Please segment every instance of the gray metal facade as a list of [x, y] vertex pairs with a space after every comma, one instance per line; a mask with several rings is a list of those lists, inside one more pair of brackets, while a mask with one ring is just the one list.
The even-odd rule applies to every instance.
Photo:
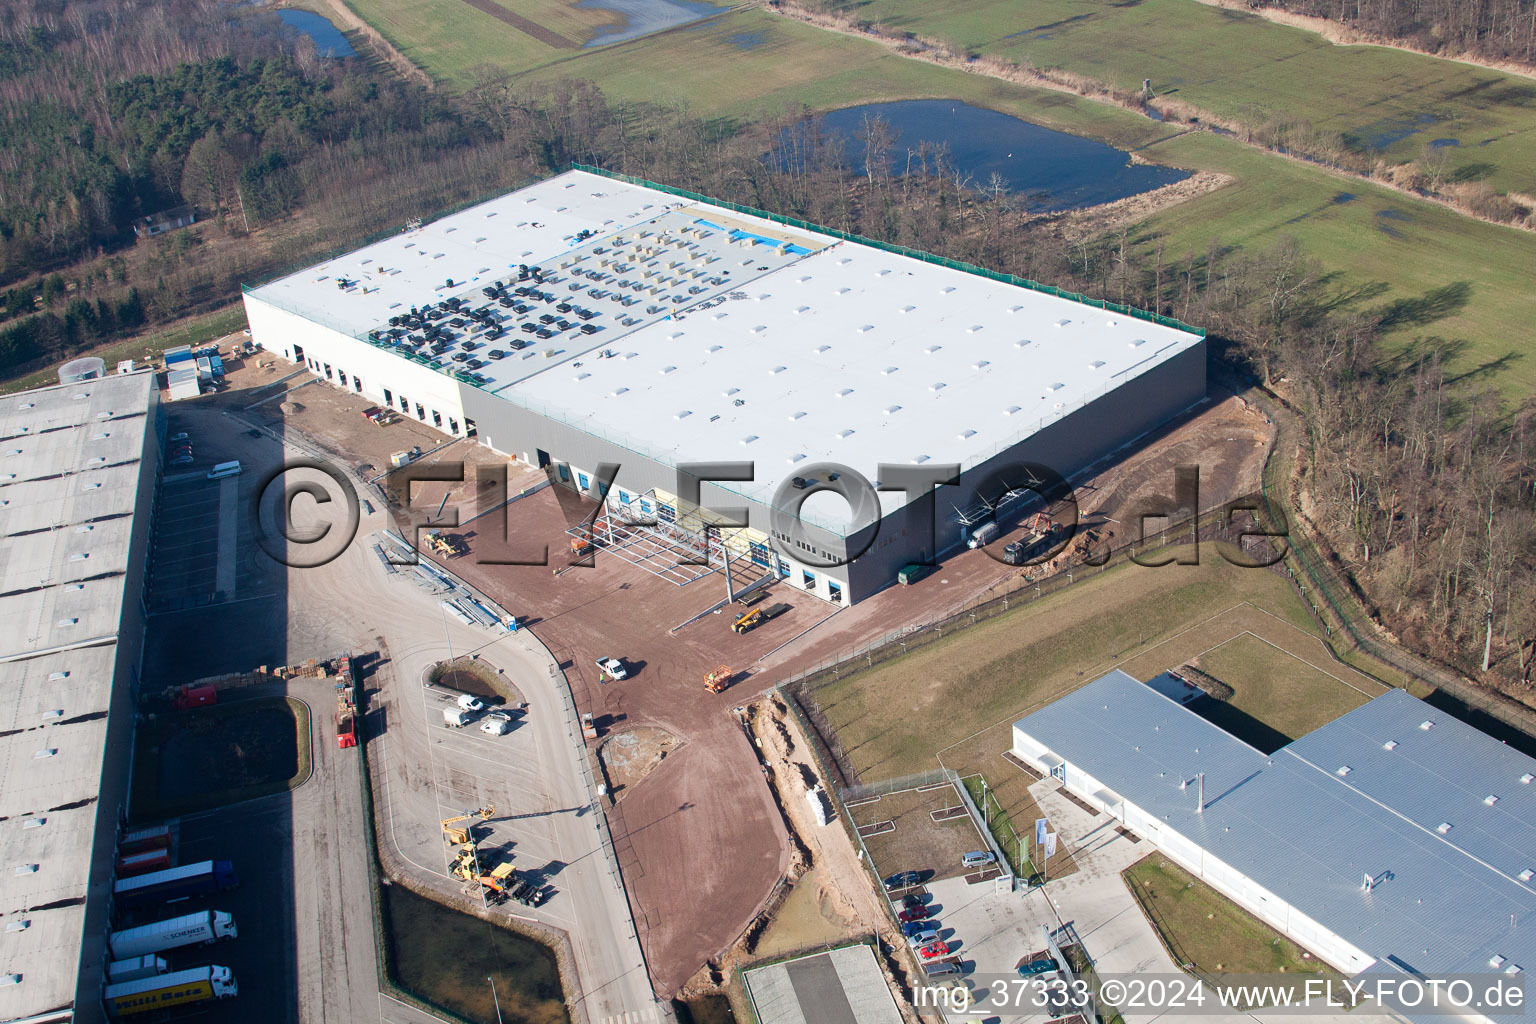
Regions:
[[[780, 554], [814, 568], [815, 572], [840, 583], [849, 602], [860, 600], [892, 583], [901, 567], [949, 552], [964, 542], [965, 536], [953, 519], [954, 509], [977, 502], [977, 489], [996, 472], [1025, 461], [1047, 465], [1067, 477], [1132, 442], [1203, 399], [1206, 392], [1206, 346], [1203, 341], [962, 474], [960, 486], [941, 488], [935, 495], [897, 509], [875, 525], [850, 537], [805, 522], [803, 538], [819, 551], [841, 559], [867, 545], [865, 553], [850, 564], [821, 569], [779, 534], [770, 507], [730, 491], [727, 484], [700, 483], [701, 504], [713, 509], [746, 508], [749, 526], [771, 537]], [[520, 406], [516, 401], [461, 383], [461, 399], [466, 417], [474, 422], [480, 440], [497, 450], [533, 460], [541, 450], [552, 460], [593, 473], [602, 462], [621, 466], [614, 486], [638, 494], [654, 489], [679, 494], [677, 470], [610, 440]], [[925, 550], [929, 522], [934, 520], [937, 551]], [[878, 478], [876, 466], [853, 466], [872, 481]], [[720, 461], [733, 461], [731, 452], [722, 452]], [[573, 473], [568, 485], [579, 490]], [[1021, 382], [1021, 390], [1035, 383]]]

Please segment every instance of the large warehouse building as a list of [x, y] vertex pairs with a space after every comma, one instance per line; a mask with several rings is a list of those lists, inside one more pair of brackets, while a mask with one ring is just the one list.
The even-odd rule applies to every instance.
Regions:
[[1165, 695], [1182, 685], [1166, 676], [1150, 687], [1117, 670], [1015, 723], [1013, 753], [1157, 846], [1159, 851], [1348, 976], [1365, 972], [1422, 976], [1497, 975], [1519, 978], [1536, 960], [1536, 761], [1398, 689], [1390, 691], [1267, 756]]
[[[1096, 304], [931, 257], [894, 250], [654, 186], [575, 169], [252, 290], [244, 298], [254, 340], [329, 381], [453, 436], [473, 436], [494, 450], [551, 470], [556, 480], [605, 500], [615, 528], [657, 530], [686, 545], [718, 517], [679, 497], [679, 465], [750, 461], [752, 480], [701, 484], [699, 500], [708, 510], [745, 509], [748, 527], [727, 534], [730, 551], [790, 584], [837, 603], [851, 603], [890, 583], [900, 568], [958, 545], [1005, 500], [1042, 478], [1018, 463], [1039, 463], [1067, 476], [1204, 399], [1206, 354], [1202, 334], [1166, 318]], [[882, 467], [960, 467], [960, 485], [909, 495]], [[881, 488], [858, 516], [841, 497], [814, 492], [853, 479], [841, 466]], [[597, 484], [599, 464], [621, 466], [611, 487]], [[785, 510], [798, 512], [799, 529], [785, 529]]]
[[0, 651], [0, 917], [0, 1021], [52, 1022], [101, 1020], [111, 895], [119, 830], [126, 808], [145, 615], [143, 596], [160, 441], [154, 373], [138, 372], [68, 383], [0, 398], [0, 535], [0, 622], [6, 623]]

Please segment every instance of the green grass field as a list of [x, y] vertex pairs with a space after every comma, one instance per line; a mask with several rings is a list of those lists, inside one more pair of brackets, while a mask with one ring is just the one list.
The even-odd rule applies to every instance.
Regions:
[[[802, 104], [821, 109], [897, 99], [949, 97], [1008, 113], [1045, 126], [1094, 137], [1174, 166], [1227, 173], [1235, 183], [1156, 214], [1137, 233], [1143, 246], [1161, 238], [1170, 259], [1205, 253], [1213, 241], [1259, 249], [1291, 235], [1334, 276], [1333, 286], [1365, 310], [1401, 301], [1407, 310], [1388, 342], [1407, 351], [1434, 337], [1455, 373], [1483, 375], [1511, 396], [1536, 390], [1536, 361], [1525, 358], [1528, 296], [1536, 292], [1536, 235], [1476, 221], [1441, 207], [1317, 168], [1252, 149], [1233, 139], [1164, 125], [1120, 108], [1049, 90], [1023, 87], [902, 57], [872, 41], [832, 33], [751, 8], [675, 30], [593, 50], [556, 52], [456, 0], [348, 0], [355, 8], [442, 81], [461, 82], [468, 67], [485, 60], [540, 81], [569, 76], [595, 81], [612, 99], [686, 105], [697, 114], [747, 119]], [[1225, 16], [1192, 0], [1166, 0], [1192, 9], [1200, 18]], [[901, 14], [900, 0], [891, 0], [880, 9]], [[1277, 26], [1253, 20], [1258, 35]]]
[[1366, 692], [1250, 633], [1243, 633], [1198, 656], [1196, 666], [1235, 690], [1230, 701], [1202, 700], [1201, 714], [1229, 731], [1253, 742], [1243, 731], [1248, 719], [1261, 724], [1278, 742], [1273, 745], [1253, 743], [1268, 752], [1316, 729], [1364, 703], [1376, 691]]
[[1304, 958], [1300, 947], [1155, 852], [1121, 873], [1176, 964], [1187, 964], [1204, 977], [1245, 974], [1295, 974], [1298, 989], [1309, 975], [1338, 976], [1316, 957]]
[[[1142, 680], [1180, 664], [1241, 632], [1249, 623], [1211, 621], [1245, 602], [1274, 615], [1274, 628], [1293, 634], [1279, 638], [1313, 661], [1322, 658], [1306, 611], [1283, 578], [1271, 572], [1235, 568], [1205, 547], [1200, 565], [1147, 568], [1122, 562], [1077, 585], [921, 647], [910, 654], [814, 690], [812, 695], [835, 730], [854, 768], [866, 782], [935, 768], [934, 754], [940, 750], [946, 765], [965, 772], [992, 768], [990, 760], [1011, 745], [1010, 722], [1118, 666]], [[972, 734], [982, 737], [973, 750]], [[963, 703], [965, 714], [951, 713]]]
[[1149, 78], [1156, 94], [1186, 101], [1221, 118], [1252, 124], [1291, 118], [1341, 136], [1356, 151], [1381, 154], [1393, 162], [1416, 158], [1433, 140], [1451, 140], [1449, 167], [1505, 190], [1536, 191], [1536, 81], [1427, 56], [1380, 47], [1336, 45], [1311, 32], [1270, 22], [1258, 16], [1186, 0], [1149, 0], [1112, 4], [1073, 0], [965, 0], [937, 5], [920, 0], [874, 0], [857, 8], [858, 17], [1040, 68], [1060, 68], [1134, 92]]

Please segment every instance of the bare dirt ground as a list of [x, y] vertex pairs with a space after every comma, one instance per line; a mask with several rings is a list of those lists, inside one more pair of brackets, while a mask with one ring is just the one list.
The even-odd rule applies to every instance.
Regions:
[[[1095, 528], [1104, 540], [1117, 546], [1128, 538], [1127, 529], [1140, 512], [1174, 509], [1174, 467], [1191, 464], [1199, 468], [1199, 504], [1203, 511], [1258, 491], [1267, 445], [1274, 429], [1260, 410], [1240, 398], [1213, 393], [1212, 402], [1171, 423], [1130, 450], [1072, 480], [1077, 496], [1077, 510], [1066, 507], [1054, 510], [1058, 522], [1077, 514], [1080, 526]], [[893, 586], [851, 608], [840, 611], [830, 621], [766, 657], [758, 669], [782, 679], [846, 655], [900, 628], [939, 621], [974, 601], [993, 597], [1022, 584], [1025, 576], [1036, 578], [1069, 569], [1074, 559], [1066, 551], [1044, 566], [1010, 567], [991, 555], [1022, 533], [1016, 527], [982, 550], [964, 550], [946, 557], [938, 571], [913, 586]], [[1158, 528], [1161, 521], [1149, 520], [1149, 531]]]
[[[568, 564], [569, 527], [576, 525], [592, 506], [560, 488], [547, 488], [509, 505], [507, 537], [494, 528], [463, 531], [470, 553], [452, 561], [453, 570], [518, 614], [551, 650], [572, 683], [579, 710], [592, 713], [602, 742], [613, 730], [653, 727], [675, 736], [681, 745], [628, 791], [609, 813], [616, 849], [653, 979], [663, 996], [673, 992], [746, 930], [786, 868], [789, 842], [757, 761], [732, 708], [761, 690], [761, 681], [749, 671], [760, 655], [824, 616], [826, 607], [813, 598], [777, 588], [772, 598], [789, 602], [792, 610], [745, 636], [731, 633], [726, 612], [681, 626], [725, 597], [723, 581], [717, 574], [680, 588], [599, 548], [593, 566], [554, 571]], [[704, 691], [704, 675], [723, 663], [737, 669], [733, 687], [718, 695]], [[624, 681], [601, 683], [594, 662], [609, 656], [624, 658], [630, 674]], [[548, 565], [495, 565], [513, 559], [539, 561], [547, 548]]]
[[664, 729], [646, 726], [638, 726], [613, 732], [600, 745], [598, 752], [609, 786], [609, 792], [619, 801], [678, 747], [678, 739]]

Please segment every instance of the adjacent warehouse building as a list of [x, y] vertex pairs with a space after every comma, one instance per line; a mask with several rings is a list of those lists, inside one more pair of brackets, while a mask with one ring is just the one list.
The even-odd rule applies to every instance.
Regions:
[[1390, 691], [1267, 756], [1164, 695], [1180, 685], [1164, 676], [1154, 689], [1117, 670], [1014, 724], [1014, 754], [1156, 845], [1162, 853], [1348, 976], [1362, 973], [1521, 975], [1536, 964], [1536, 761], [1400, 690]]
[[[551, 470], [557, 481], [604, 499], [616, 530], [651, 529], [687, 547], [722, 508], [744, 510], [748, 528], [727, 533], [729, 549], [763, 571], [836, 603], [851, 603], [888, 584], [902, 566], [946, 551], [1039, 478], [1026, 461], [1070, 475], [1204, 399], [1206, 353], [1202, 334], [1168, 319], [1093, 303], [1007, 278], [604, 174], [574, 170], [246, 292], [246, 311], [257, 344], [305, 365], [323, 379], [442, 431]], [[678, 466], [707, 462], [751, 462], [752, 479], [702, 484], [698, 505], [679, 497]], [[959, 466], [960, 485], [909, 495], [879, 467], [930, 468]], [[858, 476], [892, 490], [863, 490], [862, 517], [839, 497], [814, 491]], [[621, 467], [610, 487], [596, 480], [601, 463]]]
[[125, 812], [145, 619], [144, 586], [159, 448], [155, 375], [148, 371], [82, 380], [0, 398], [0, 622], [5, 623], [0, 651], [0, 900], [0, 1020], [38, 1022], [101, 1019], [111, 891], [119, 826]]

